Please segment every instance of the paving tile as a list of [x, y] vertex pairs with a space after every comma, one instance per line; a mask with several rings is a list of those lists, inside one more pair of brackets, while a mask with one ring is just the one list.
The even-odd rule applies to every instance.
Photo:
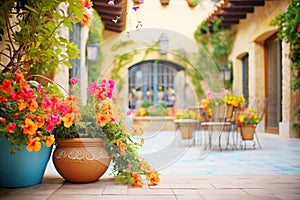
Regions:
[[227, 200], [242, 200], [240, 199], [247, 200], [278, 200], [280, 199], [276, 197], [271, 195], [270, 196], [266, 195], [262, 196], [256, 196], [249, 194], [246, 192], [239, 189], [201, 189], [199, 190], [198, 190], [201, 196], [206, 200], [220, 200], [218, 199]]
[[49, 198], [50, 196], [51, 195], [43, 194], [10, 194], [8, 195], [0, 196], [0, 199], [3, 200], [28, 200], [26, 199], [31, 200], [44, 200]]
[[173, 190], [171, 189], [154, 189], [150, 188], [152, 189], [146, 188], [129, 188], [128, 191], [128, 195], [132, 195], [131, 196], [135, 195], [152, 196], [174, 196]]
[[83, 193], [87, 195], [98, 195], [102, 194], [106, 186], [107, 185], [101, 182], [93, 182], [95, 183], [80, 184], [64, 183], [61, 187], [56, 190], [54, 194], [56, 195], [61, 194], [83, 194]]
[[9, 194], [20, 195], [40, 195], [44, 194], [49, 195], [53, 194], [60, 186], [61, 188], [61, 184], [39, 184], [37, 185], [28, 187], [24, 187], [12, 189], [6, 189], [6, 194], [11, 195]]

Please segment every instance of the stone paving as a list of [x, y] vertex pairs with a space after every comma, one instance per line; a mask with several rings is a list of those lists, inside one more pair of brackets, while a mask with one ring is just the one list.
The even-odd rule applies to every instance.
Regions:
[[[51, 161], [49, 163], [42, 183], [35, 186], [15, 189], [7, 188], [0, 188], [0, 199], [53, 199], [57, 200], [64, 199], [118, 199], [143, 200], [151, 199], [190, 200], [194, 199], [205, 200], [216, 200], [220, 199], [229, 200], [270, 200], [276, 199], [291, 200], [300, 200], [300, 139], [295, 139], [283, 138], [277, 135], [261, 133], [259, 135], [260, 141], [262, 145], [262, 149], [254, 149], [249, 145], [250, 148], [245, 150], [239, 149], [234, 150], [220, 151], [217, 147], [209, 151], [204, 149], [198, 140], [194, 143], [172, 139], [169, 137], [177, 138], [170, 133], [160, 133], [147, 138], [141, 153], [148, 157], [151, 164], [156, 166], [161, 174], [161, 181], [159, 185], [155, 186], [149, 186], [145, 184], [142, 188], [135, 188], [131, 186], [115, 184], [113, 179], [108, 172], [96, 182], [87, 184], [72, 184], [64, 181], [56, 171]], [[167, 160], [161, 163], [160, 160]], [[178, 154], [179, 150], [183, 153]]]

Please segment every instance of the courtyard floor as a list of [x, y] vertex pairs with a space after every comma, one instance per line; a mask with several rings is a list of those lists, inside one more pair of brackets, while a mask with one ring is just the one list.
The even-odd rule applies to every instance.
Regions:
[[9, 188], [0, 188], [0, 199], [48, 199], [52, 200], [69, 199], [116, 199], [121, 200], [125, 199], [136, 200], [145, 199], [176, 200], [190, 200], [194, 199], [215, 200], [221, 199], [228, 200], [240, 199], [251, 200], [267, 200], [271, 199], [296, 200], [300, 200], [300, 139], [294, 139], [284, 138], [274, 134], [258, 133], [262, 148], [253, 148], [252, 141], [248, 141], [247, 150], [241, 149], [239, 145], [237, 149], [219, 150], [217, 140], [213, 141], [214, 148], [209, 150], [202, 145], [201, 133], [197, 133], [194, 140], [183, 141], [177, 133], [160, 131], [145, 134], [145, 144], [140, 153], [161, 173], [161, 182], [156, 186], [149, 186], [146, 184], [141, 188], [135, 188], [131, 186], [123, 185], [117, 185], [109, 174], [109, 171], [96, 182], [87, 184], [74, 184], [66, 182], [56, 171], [51, 160], [50, 160], [42, 183], [35, 186], [15, 189]]

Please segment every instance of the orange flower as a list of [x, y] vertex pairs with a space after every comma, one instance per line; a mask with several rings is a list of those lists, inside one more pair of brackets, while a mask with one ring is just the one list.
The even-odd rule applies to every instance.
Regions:
[[85, 12], [83, 14], [82, 22], [85, 26], [86, 25], [90, 24], [91, 20], [91, 18], [89, 14]]
[[142, 187], [143, 185], [142, 179], [141, 178], [139, 174], [135, 173], [132, 174], [133, 179], [134, 183], [133, 181], [133, 186], [136, 187]]
[[27, 141], [27, 145], [26, 147], [27, 151], [31, 152], [33, 151], [37, 152], [40, 151], [41, 147], [41, 145], [40, 138], [38, 137], [34, 137], [36, 138], [30, 139]]
[[23, 132], [25, 134], [30, 136], [34, 136], [35, 135], [38, 128], [38, 125], [34, 123], [31, 119], [27, 118], [26, 118], [24, 123]]
[[146, 179], [150, 181], [150, 185], [157, 185], [160, 181], [159, 173], [156, 171], [150, 171], [146, 173]]
[[108, 121], [109, 122], [111, 120], [110, 116], [105, 114], [98, 113], [96, 117], [97, 119], [97, 123], [101, 126], [99, 127], [104, 127]]
[[21, 88], [25, 89], [30, 87], [25, 79], [20, 79], [19, 85], [20, 83]]
[[30, 112], [35, 112], [36, 111], [38, 107], [38, 102], [37, 104], [36, 100], [32, 99], [29, 101], [29, 108]]
[[64, 125], [67, 129], [68, 128], [73, 124], [74, 117], [74, 114], [72, 113], [69, 113], [65, 114], [62, 118], [63, 123], [64, 121]]
[[52, 134], [49, 135], [51, 136], [46, 136], [46, 146], [49, 147], [54, 143], [55, 139], [54, 140], [54, 135]]
[[18, 101], [17, 103], [19, 110], [19, 111], [23, 111], [26, 107], [26, 103], [23, 101]]
[[38, 127], [41, 128], [44, 126], [45, 118], [42, 116], [37, 116], [35, 119], [35, 121]]

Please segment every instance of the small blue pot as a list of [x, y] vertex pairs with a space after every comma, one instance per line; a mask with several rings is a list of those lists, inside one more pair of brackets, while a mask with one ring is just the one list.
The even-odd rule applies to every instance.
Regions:
[[0, 142], [0, 187], [11, 187], [15, 188], [19, 187], [32, 186], [41, 183], [48, 162], [51, 154], [52, 147], [46, 147], [44, 144], [39, 152], [28, 152], [24, 145], [21, 150], [17, 150], [15, 154], [10, 154], [10, 150], [11, 146], [9, 142], [5, 139], [1, 139]]

